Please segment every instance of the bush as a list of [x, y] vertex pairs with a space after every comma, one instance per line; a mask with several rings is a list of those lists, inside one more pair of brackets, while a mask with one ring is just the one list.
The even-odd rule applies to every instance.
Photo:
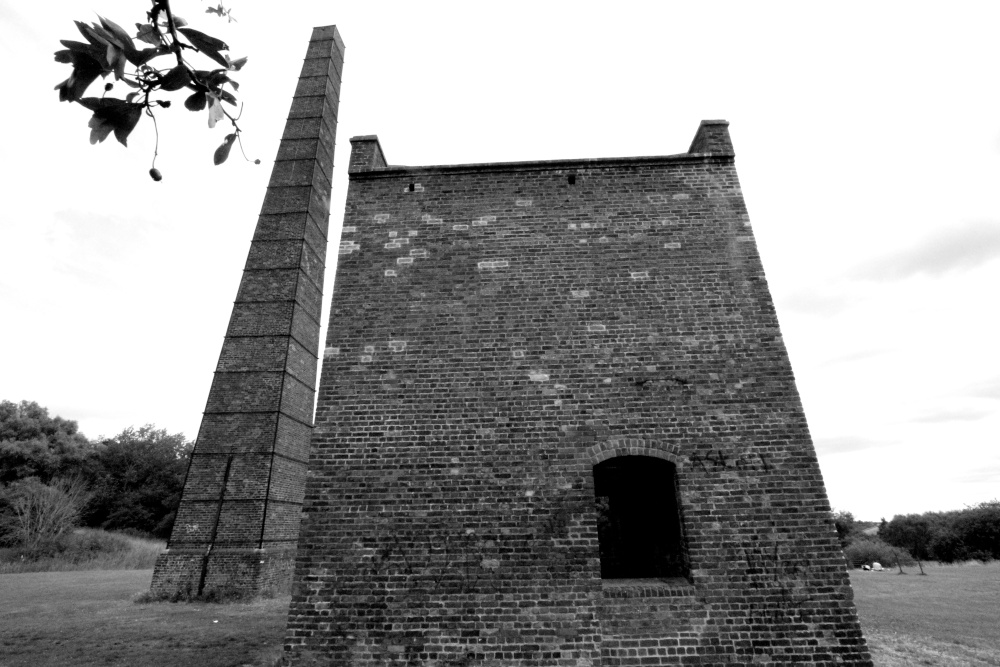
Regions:
[[28, 546], [15, 547], [9, 550], [8, 559], [26, 561], [36, 561], [44, 559], [60, 559], [69, 564], [79, 564], [105, 555], [126, 553], [132, 548], [128, 537], [98, 530], [81, 529], [57, 537], [40, 541]]
[[84, 511], [85, 525], [116, 531], [130, 530], [165, 538], [170, 534], [180, 498], [192, 444], [186, 441], [183, 434], [169, 434], [166, 430], [147, 425], [138, 429], [128, 428], [118, 435], [97, 445], [87, 462], [88, 474], [95, 495]]
[[4, 503], [3, 514], [0, 519], [4, 525], [3, 532], [5, 543], [30, 551], [57, 548], [63, 536], [68, 534], [77, 525], [83, 505], [91, 498], [86, 486], [80, 478], [58, 479], [48, 484], [44, 484], [36, 478], [28, 478], [8, 485], [3, 491]]
[[851, 512], [843, 511], [834, 511], [832, 516], [837, 533], [842, 549], [847, 547], [851, 542], [857, 530], [856, 520]]
[[969, 558], [987, 562], [993, 559], [1000, 558], [1000, 503], [994, 501], [981, 504], [963, 511], [956, 516], [952, 524], [953, 529], [967, 550], [967, 554]]
[[165, 546], [163, 542], [92, 529], [78, 529], [56, 539], [45, 541], [30, 549], [20, 547], [0, 549], [0, 574], [5, 573], [99, 569], [145, 569], [152, 568], [156, 558]]
[[850, 567], [859, 568], [864, 565], [872, 565], [875, 561], [886, 567], [894, 567], [898, 565], [911, 566], [917, 564], [908, 551], [891, 545], [876, 537], [859, 535], [844, 549], [844, 553]]
[[930, 512], [919, 515], [897, 515], [889, 522], [883, 521], [878, 535], [889, 543], [908, 549], [917, 558], [938, 560], [944, 564], [974, 559], [984, 561], [1000, 558], [1000, 501], [989, 501], [966, 509], [941, 513]]

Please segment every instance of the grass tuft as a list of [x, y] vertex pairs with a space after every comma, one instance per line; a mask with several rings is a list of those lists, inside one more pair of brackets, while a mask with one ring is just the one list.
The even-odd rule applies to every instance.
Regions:
[[55, 541], [46, 543], [33, 550], [14, 548], [0, 549], [0, 574], [93, 570], [142, 570], [152, 568], [157, 557], [165, 548], [164, 541], [92, 529], [79, 529]]

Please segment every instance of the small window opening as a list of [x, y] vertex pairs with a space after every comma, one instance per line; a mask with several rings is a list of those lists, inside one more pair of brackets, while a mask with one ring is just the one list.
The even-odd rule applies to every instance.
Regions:
[[576, 181], [576, 176], [575, 174], [572, 174], [568, 175], [568, 181], [569, 185], [575, 185]]
[[680, 518], [675, 465], [667, 460], [642, 456], [619, 456], [593, 466], [602, 579], [628, 579], [686, 577], [689, 571]]
[[414, 183], [410, 183], [408, 187], [409, 192], [414, 192], [415, 190], [415, 185]]

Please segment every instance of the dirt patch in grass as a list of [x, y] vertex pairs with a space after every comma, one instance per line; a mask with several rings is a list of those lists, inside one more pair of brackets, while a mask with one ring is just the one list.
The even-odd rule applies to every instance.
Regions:
[[270, 667], [279, 656], [290, 598], [286, 596], [247, 604], [166, 603], [136, 604], [132, 599], [149, 588], [152, 570], [52, 572], [0, 575], [0, 629], [0, 666], [112, 665], [117, 666], [155, 665], [165, 667], [235, 667], [239, 666]]

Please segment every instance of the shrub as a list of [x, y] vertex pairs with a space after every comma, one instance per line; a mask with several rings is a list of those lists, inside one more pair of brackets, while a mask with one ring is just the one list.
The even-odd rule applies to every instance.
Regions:
[[69, 534], [77, 523], [83, 506], [91, 497], [81, 478], [58, 479], [46, 485], [36, 478], [28, 478], [8, 485], [3, 492], [5, 503], [4, 514], [0, 519], [4, 524], [4, 536], [7, 543], [30, 551], [57, 548], [63, 536]]
[[912, 514], [908, 515], [897, 515], [888, 523], [883, 522], [878, 531], [878, 536], [890, 544], [907, 550], [920, 560], [927, 560], [931, 558], [930, 546], [939, 529], [937, 517], [930, 512], [923, 515]]
[[189, 456], [192, 446], [181, 434], [169, 434], [166, 430], [147, 425], [138, 429], [129, 428], [113, 438], [105, 440], [95, 447], [87, 462], [89, 479], [95, 496], [83, 511], [86, 525], [115, 531], [130, 530], [165, 538], [170, 534], [181, 494]]
[[147, 569], [152, 567], [158, 554], [164, 549], [164, 542], [92, 529], [78, 529], [55, 539], [42, 542], [31, 549], [20, 547], [0, 549], [0, 573], [79, 570], [92, 569]]
[[834, 511], [832, 516], [839, 540], [842, 548], [846, 548], [851, 542], [854, 536], [857, 531], [856, 520], [851, 512], [843, 511]]
[[952, 523], [953, 529], [967, 549], [969, 558], [987, 562], [996, 558], [1000, 558], [1000, 502], [994, 501], [981, 504], [958, 513]]
[[895, 567], [899, 565], [910, 566], [914, 565], [915, 561], [908, 551], [891, 545], [876, 537], [862, 535], [858, 535], [844, 550], [845, 557], [852, 568], [859, 568], [863, 565], [870, 565], [877, 561], [885, 567]]

